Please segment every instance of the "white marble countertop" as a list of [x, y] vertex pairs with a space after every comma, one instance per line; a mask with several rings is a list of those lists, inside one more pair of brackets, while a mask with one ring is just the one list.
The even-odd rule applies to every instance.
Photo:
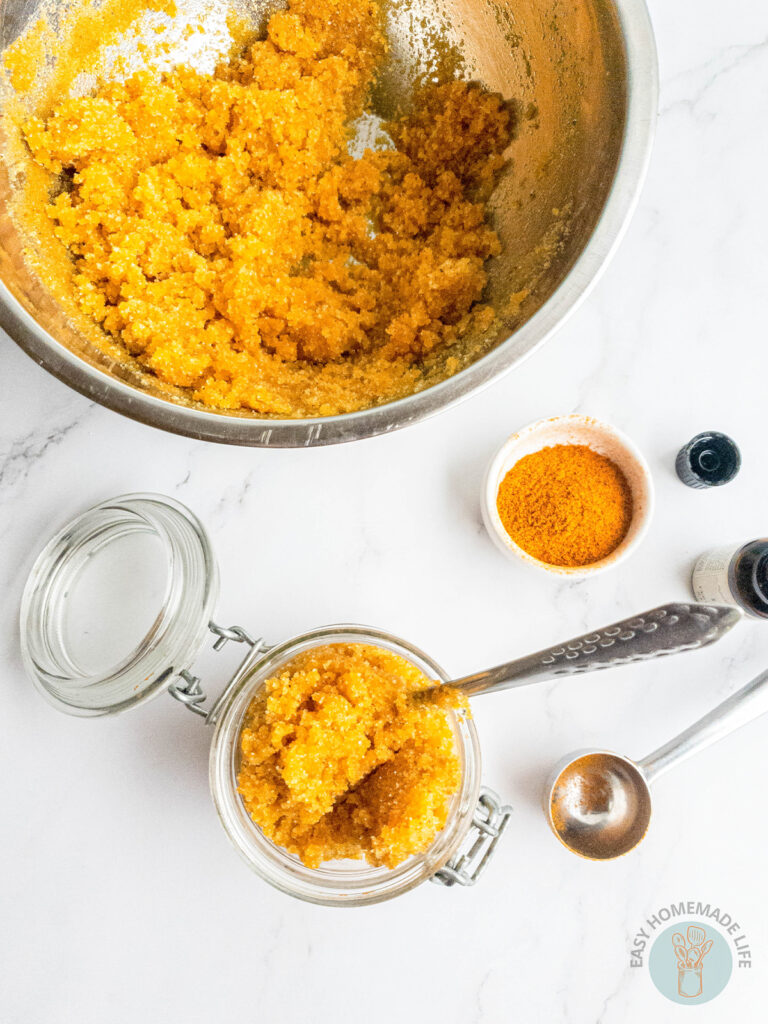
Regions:
[[[538, 803], [541, 784], [553, 762], [573, 748], [595, 744], [641, 756], [766, 667], [768, 625], [746, 624], [709, 652], [475, 701], [487, 782], [514, 806], [513, 822], [486, 874], [474, 889], [423, 887], [391, 903], [347, 912], [306, 905], [271, 890], [240, 863], [217, 822], [207, 790], [207, 733], [198, 720], [167, 698], [115, 719], [80, 720], [57, 714], [37, 696], [21, 669], [17, 632], [18, 601], [31, 555], [56, 524], [90, 503], [126, 491], [151, 490], [175, 495], [199, 514], [213, 536], [222, 572], [221, 620], [240, 622], [276, 640], [319, 624], [350, 619], [378, 626], [415, 641], [456, 674], [494, 663], [667, 600], [687, 598], [692, 560], [707, 547], [765, 534], [768, 496], [764, 432], [767, 300], [765, 273], [768, 59], [764, 6], [753, 1], [652, 0], [662, 75], [661, 114], [649, 178], [623, 247], [589, 300], [541, 351], [486, 392], [421, 426], [351, 446], [295, 452], [230, 449], [162, 434], [91, 404], [43, 372], [6, 338], [0, 339], [0, 519], [2, 558], [0, 762], [4, 779], [0, 852], [0, 1019], [5, 1024], [252, 1021], [322, 1022], [602, 1022], [762, 1020], [761, 985], [768, 969], [768, 819], [756, 799], [765, 764], [768, 720], [755, 723], [658, 782], [653, 828], [638, 851], [614, 863], [593, 864], [571, 857], [550, 835]], [[480, 481], [486, 461], [505, 436], [531, 419], [571, 411], [587, 412], [619, 425], [642, 447], [652, 467], [659, 501], [650, 533], [636, 556], [621, 569], [588, 582], [561, 583], [503, 559], [482, 529], [479, 510]], [[738, 970], [719, 998], [694, 1010], [667, 1002], [653, 987], [646, 970], [629, 967], [632, 935], [659, 906], [695, 899], [728, 909], [749, 937], [755, 968]], [[715, 492], [688, 491], [673, 476], [674, 451], [695, 432], [724, 429], [742, 446], [744, 465], [735, 483]]]

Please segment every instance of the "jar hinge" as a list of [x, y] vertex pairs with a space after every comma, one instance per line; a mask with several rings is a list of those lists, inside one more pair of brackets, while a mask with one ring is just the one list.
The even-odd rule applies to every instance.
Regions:
[[[207, 719], [215, 706], [210, 709], [204, 709], [202, 705], [207, 696], [203, 689], [200, 677], [193, 674], [186, 669], [179, 671], [175, 681], [169, 686], [168, 693], [195, 713]], [[239, 626], [222, 627], [211, 620], [208, 625], [209, 630], [216, 636], [213, 646], [214, 651], [220, 651], [230, 640], [239, 643], [245, 643], [251, 651], [255, 648], [264, 649], [262, 640], [255, 640], [246, 630]]]
[[430, 880], [449, 887], [454, 885], [471, 886], [478, 880], [492, 855], [499, 840], [509, 823], [513, 811], [510, 805], [502, 805], [498, 794], [486, 787], [482, 787], [471, 826], [462, 846], [462, 850], [453, 856]]

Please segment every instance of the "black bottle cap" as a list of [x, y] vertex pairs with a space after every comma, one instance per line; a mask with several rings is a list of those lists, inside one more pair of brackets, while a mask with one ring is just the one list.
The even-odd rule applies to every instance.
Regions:
[[731, 481], [739, 471], [741, 464], [741, 457], [739, 449], [733, 440], [725, 434], [710, 431], [698, 434], [678, 452], [676, 463], [676, 471], [682, 482], [691, 488], [703, 488], [722, 485]]
[[737, 553], [732, 561], [729, 573], [729, 581], [732, 591], [740, 604], [749, 612], [761, 618], [768, 619], [768, 538], [759, 538], [744, 545]]

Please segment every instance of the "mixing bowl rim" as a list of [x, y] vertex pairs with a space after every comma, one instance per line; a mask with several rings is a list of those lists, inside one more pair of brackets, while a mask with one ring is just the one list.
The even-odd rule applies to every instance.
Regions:
[[41, 327], [5, 285], [0, 281], [0, 326], [39, 365], [85, 397], [127, 417], [170, 432], [203, 440], [247, 446], [288, 448], [322, 446], [367, 438], [390, 432], [435, 415], [477, 393], [536, 351], [570, 316], [591, 291], [621, 241], [637, 203], [649, 162], [658, 103], [658, 68], [655, 41], [645, 0], [613, 0], [626, 52], [627, 80], [625, 123], [621, 147], [613, 181], [595, 227], [584, 248], [554, 292], [524, 324], [482, 358], [450, 378], [413, 395], [380, 406], [336, 416], [301, 419], [261, 419], [249, 416], [210, 411], [150, 394], [109, 375], [72, 351]]

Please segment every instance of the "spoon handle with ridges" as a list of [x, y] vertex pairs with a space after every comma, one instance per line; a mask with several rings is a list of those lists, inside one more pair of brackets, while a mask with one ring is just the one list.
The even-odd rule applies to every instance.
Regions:
[[691, 603], [670, 603], [599, 629], [514, 661], [452, 681], [446, 684], [471, 696], [631, 663], [704, 647], [720, 639], [743, 617], [741, 611], [734, 606]]

